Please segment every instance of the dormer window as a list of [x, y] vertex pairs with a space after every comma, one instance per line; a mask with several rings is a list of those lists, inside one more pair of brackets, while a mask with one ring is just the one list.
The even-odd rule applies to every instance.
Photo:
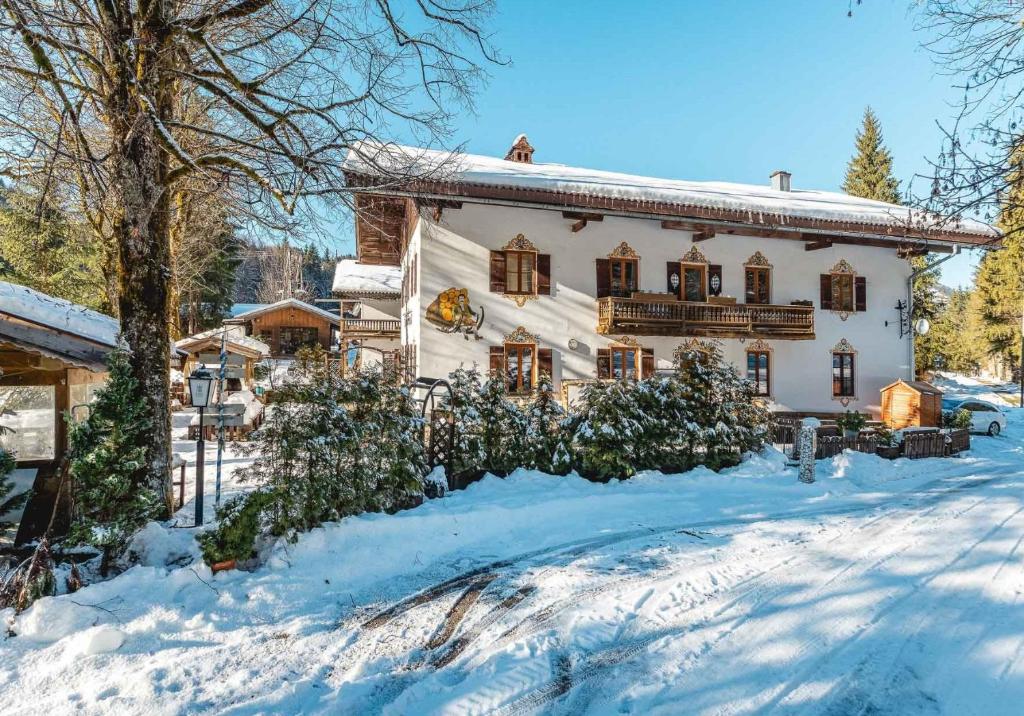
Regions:
[[525, 134], [520, 134], [514, 141], [511, 147], [508, 151], [505, 157], [506, 160], [522, 163], [532, 163], [532, 158], [534, 149], [529, 143]]

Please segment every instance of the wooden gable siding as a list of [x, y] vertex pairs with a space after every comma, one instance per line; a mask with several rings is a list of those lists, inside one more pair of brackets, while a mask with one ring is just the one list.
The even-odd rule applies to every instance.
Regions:
[[272, 355], [282, 355], [280, 340], [282, 327], [293, 327], [318, 328], [318, 342], [324, 350], [329, 350], [332, 328], [332, 323], [327, 319], [306, 311], [289, 306], [285, 306], [255, 317], [251, 321], [250, 335], [257, 338], [263, 336], [267, 337], [265, 341], [270, 346]]
[[399, 265], [418, 218], [416, 203], [407, 198], [387, 197], [359, 193], [356, 197], [356, 224], [357, 256], [359, 263], [379, 265]]
[[892, 428], [897, 429], [908, 427], [939, 427], [941, 423], [941, 392], [930, 386], [923, 390], [914, 383], [898, 381], [882, 389], [882, 420]]

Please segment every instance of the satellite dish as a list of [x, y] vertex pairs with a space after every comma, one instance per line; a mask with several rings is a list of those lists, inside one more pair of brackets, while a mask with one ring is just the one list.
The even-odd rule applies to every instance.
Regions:
[[915, 322], [914, 327], [915, 333], [919, 335], [926, 335], [930, 329], [930, 322], [924, 318], [920, 318]]

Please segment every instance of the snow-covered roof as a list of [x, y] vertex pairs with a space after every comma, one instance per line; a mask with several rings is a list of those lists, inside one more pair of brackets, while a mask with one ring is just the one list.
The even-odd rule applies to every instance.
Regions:
[[289, 298], [270, 304], [264, 304], [256, 308], [235, 315], [227, 320], [233, 323], [244, 322], [263, 314], [283, 308], [293, 308], [311, 313], [334, 323], [340, 323], [340, 316], [329, 312], [295, 298]]
[[0, 281], [0, 313], [9, 315], [21, 320], [73, 335], [91, 342], [111, 347], [118, 346], [119, 322], [113, 318], [69, 301], [51, 296], [21, 285]]
[[177, 348], [186, 350], [190, 347], [200, 344], [210, 339], [215, 338], [219, 340], [221, 334], [225, 334], [225, 342], [229, 345], [237, 346], [262, 355], [269, 355], [271, 346], [250, 336], [245, 336], [239, 326], [225, 326], [212, 329], [181, 339], [175, 343]]
[[269, 304], [259, 303], [236, 303], [231, 306], [228, 312], [230, 317], [234, 317], [241, 314], [253, 311], [266, 306]]
[[353, 259], [345, 259], [338, 262], [333, 283], [333, 291], [340, 293], [353, 294], [400, 294], [401, 289], [402, 271], [400, 267], [394, 266], [363, 264]]
[[627, 201], [632, 209], [656, 214], [666, 206], [678, 210], [678, 215], [710, 219], [715, 212], [727, 213], [732, 221], [779, 226], [794, 225], [799, 220], [881, 227], [888, 230], [911, 228], [994, 238], [1000, 235], [994, 228], [980, 221], [965, 219], [955, 222], [900, 206], [834, 192], [799, 189], [780, 191], [768, 186], [715, 181], [692, 181], [641, 176], [555, 164], [514, 162], [495, 157], [470, 154], [460, 154], [388, 144], [383, 146], [365, 142], [351, 148], [343, 163], [344, 171], [370, 177], [383, 177], [391, 171], [417, 177], [421, 184], [442, 184], [450, 188], [482, 187], [491, 190], [515, 190], [556, 193], [564, 206], [593, 206], [597, 199], [610, 207], [615, 200]]

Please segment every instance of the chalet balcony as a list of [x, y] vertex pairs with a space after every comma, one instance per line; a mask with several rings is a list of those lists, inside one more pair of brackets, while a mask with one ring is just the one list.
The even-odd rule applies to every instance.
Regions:
[[696, 302], [635, 297], [630, 298], [610, 297], [598, 299], [598, 334], [629, 334], [643, 336], [713, 337], [722, 338], [770, 338], [790, 340], [814, 340], [814, 306]]
[[342, 319], [340, 329], [341, 335], [348, 339], [369, 338], [379, 337], [386, 338], [397, 338], [400, 334], [400, 321], [396, 319]]

